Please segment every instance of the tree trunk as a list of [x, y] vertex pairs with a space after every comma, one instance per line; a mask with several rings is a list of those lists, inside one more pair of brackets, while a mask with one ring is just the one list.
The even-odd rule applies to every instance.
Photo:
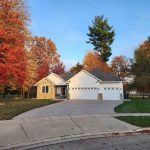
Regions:
[[22, 90], [22, 100], [24, 98], [25, 94], [24, 90]]
[[148, 99], [150, 102], [150, 93], [148, 93]]
[[30, 91], [28, 91], [27, 94], [27, 98], [30, 98]]
[[143, 100], [145, 98], [144, 95], [145, 95], [143, 91], [142, 96], [143, 94]]

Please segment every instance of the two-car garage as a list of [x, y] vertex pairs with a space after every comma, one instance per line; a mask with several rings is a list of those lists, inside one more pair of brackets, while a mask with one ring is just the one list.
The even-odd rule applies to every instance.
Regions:
[[[69, 81], [68, 79], [68, 91], [69, 99], [84, 100], [119, 100], [123, 99], [123, 86], [122, 81], [103, 81], [100, 79], [101, 75], [98, 79], [97, 77], [99, 76], [95, 76], [84, 70], [82, 71], [81, 71], [70, 79]], [[116, 78], [111, 76], [111, 80], [116, 79]], [[110, 75], [108, 79], [109, 80], [110, 80]]]
[[[79, 100], [77, 99], [84, 100], [120, 100], [121, 98], [120, 90], [123, 90], [117, 87], [107, 87], [103, 88], [101, 92], [100, 93], [99, 88], [90, 87], [88, 88], [71, 88], [69, 89], [70, 93], [69, 91], [70, 95], [70, 99], [75, 99]], [[100, 98], [99, 94], [101, 93], [102, 97]]]

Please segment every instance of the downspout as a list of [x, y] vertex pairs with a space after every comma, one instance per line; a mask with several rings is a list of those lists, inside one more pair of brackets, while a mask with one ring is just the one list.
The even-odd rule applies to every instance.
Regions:
[[67, 83], [67, 92], [66, 90], [67, 94], [67, 98], [65, 99], [69, 100], [70, 96], [69, 95], [69, 83]]

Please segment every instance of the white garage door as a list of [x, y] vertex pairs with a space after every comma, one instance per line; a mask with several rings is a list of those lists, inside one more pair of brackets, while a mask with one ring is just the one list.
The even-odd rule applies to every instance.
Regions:
[[74, 99], [89, 100], [97, 100], [98, 98], [98, 89], [96, 88], [91, 87], [89, 88], [70, 88], [69, 92], [70, 96], [70, 99]]
[[103, 91], [103, 100], [120, 100], [120, 88], [113, 87], [115, 88], [112, 87], [110, 88], [104, 88]]

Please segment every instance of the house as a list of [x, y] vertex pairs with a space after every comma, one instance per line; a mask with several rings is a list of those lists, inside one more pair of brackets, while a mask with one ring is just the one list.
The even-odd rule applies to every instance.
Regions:
[[113, 75], [110, 73], [105, 73], [100, 70], [97, 69], [90, 71], [83, 70], [76, 74], [70, 73], [70, 72], [60, 75], [53, 73], [39, 81], [39, 82], [34, 85], [37, 86], [37, 98], [40, 99], [56, 99], [61, 98], [68, 99], [72, 100], [72, 99], [93, 100], [122, 100], [123, 98], [123, 80], [118, 77]]

